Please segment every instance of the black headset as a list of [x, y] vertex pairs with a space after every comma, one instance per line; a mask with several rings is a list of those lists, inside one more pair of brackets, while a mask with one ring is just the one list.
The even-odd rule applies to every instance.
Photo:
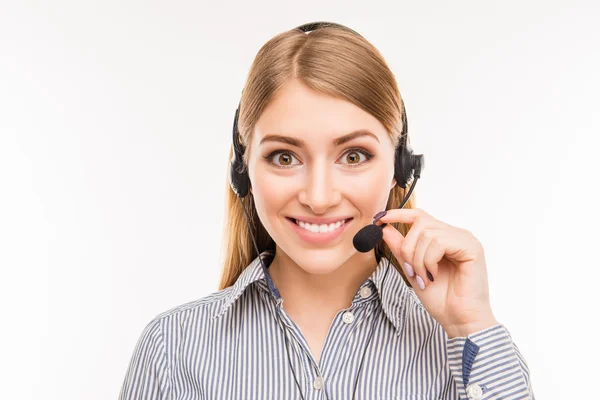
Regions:
[[[415, 155], [410, 147], [407, 134], [408, 130], [406, 112], [403, 104], [402, 111], [402, 129], [401, 136], [395, 151], [395, 164], [394, 175], [397, 185], [403, 188], [407, 187], [409, 182], [413, 180], [411, 187], [398, 208], [402, 208], [408, 200], [415, 186], [416, 181], [420, 178], [420, 172], [424, 165], [423, 155]], [[238, 121], [241, 99], [235, 113], [233, 127], [233, 136], [232, 140], [233, 152], [228, 174], [230, 186], [239, 199], [245, 213], [251, 235], [257, 255], [265, 271], [266, 267], [260, 253], [250, 226], [250, 219], [242, 201], [249, 191], [250, 181], [247, 169], [242, 159], [246, 148], [239, 141]], [[351, 32], [362, 38], [357, 32], [343, 25], [330, 22], [311, 22], [295, 28], [305, 33], [324, 27], [334, 27]], [[365, 355], [371, 340], [373, 329], [371, 330], [361, 362], [354, 386], [353, 400]], [[302, 399], [304, 396], [292, 367], [287, 342], [287, 336], [284, 331], [289, 366], [293, 374]], [[390, 262], [388, 258], [388, 266], [382, 282], [386, 279]], [[280, 324], [284, 327], [279, 314], [278, 315]]]

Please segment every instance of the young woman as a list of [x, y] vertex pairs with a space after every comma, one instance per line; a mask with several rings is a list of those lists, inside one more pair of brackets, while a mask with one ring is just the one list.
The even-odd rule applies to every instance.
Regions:
[[[447, 224], [415, 206], [414, 197], [399, 208], [408, 191], [404, 182], [398, 182], [396, 159], [402, 138], [407, 142], [403, 103], [394, 77], [380, 53], [359, 34], [339, 24], [310, 24], [277, 35], [261, 48], [251, 68], [234, 124], [234, 145], [229, 158], [243, 164], [249, 192], [243, 194], [230, 178], [225, 239], [225, 262], [219, 292], [161, 313], [146, 326], [135, 348], [119, 397], [125, 399], [533, 399], [529, 370], [506, 328], [496, 320], [490, 306], [484, 248], [469, 231]], [[358, 252], [352, 239], [364, 226], [374, 223], [383, 227], [383, 240], [374, 250]]]

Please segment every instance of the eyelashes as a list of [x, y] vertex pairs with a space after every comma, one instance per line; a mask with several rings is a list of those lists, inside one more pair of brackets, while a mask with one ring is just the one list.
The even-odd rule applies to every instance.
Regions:
[[[263, 157], [269, 164], [277, 168], [284, 169], [288, 169], [294, 167], [294, 165], [284, 165], [276, 164], [273, 160], [273, 156], [280, 154], [288, 154], [295, 158], [298, 158], [292, 151], [286, 150], [276, 150]], [[368, 163], [374, 156], [373, 154], [363, 148], [349, 148], [342, 156], [355, 152], [361, 154], [365, 156], [366, 160], [363, 161], [356, 164], [345, 164], [351, 168], [360, 167]]]

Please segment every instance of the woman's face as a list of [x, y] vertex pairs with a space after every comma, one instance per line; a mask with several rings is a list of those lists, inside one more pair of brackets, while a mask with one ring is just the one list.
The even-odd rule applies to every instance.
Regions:
[[[270, 235], [281, 250], [302, 269], [309, 273], [324, 274], [335, 270], [357, 254], [352, 242], [354, 235], [363, 227], [371, 223], [374, 215], [385, 208], [391, 190], [394, 185], [394, 149], [392, 141], [382, 124], [373, 116], [347, 101], [315, 92], [296, 80], [291, 80], [281, 90], [264, 111], [256, 125], [250, 147], [248, 166], [252, 193], [259, 218]], [[367, 131], [372, 134], [347, 136], [356, 131]], [[308, 226], [303, 222], [298, 221], [316, 222]]]

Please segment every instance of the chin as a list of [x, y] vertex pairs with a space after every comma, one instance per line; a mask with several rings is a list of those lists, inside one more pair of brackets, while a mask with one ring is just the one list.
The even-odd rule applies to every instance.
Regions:
[[346, 262], [353, 255], [353, 251], [345, 249], [341, 246], [337, 246], [333, 248], [311, 249], [304, 249], [300, 248], [294, 249], [292, 254], [288, 254], [298, 266], [307, 273], [319, 275], [322, 274], [327, 274], [334, 271]]

